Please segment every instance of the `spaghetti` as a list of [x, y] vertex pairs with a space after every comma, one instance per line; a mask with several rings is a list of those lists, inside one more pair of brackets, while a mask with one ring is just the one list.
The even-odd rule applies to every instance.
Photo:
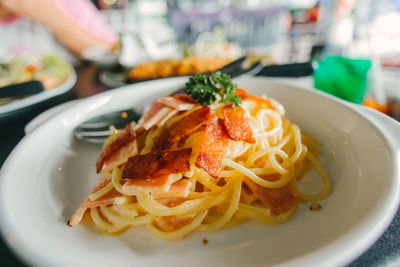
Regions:
[[[78, 225], [88, 210], [88, 216], [101, 231], [108, 234], [119, 233], [135, 226], [145, 226], [152, 235], [162, 239], [179, 239], [194, 231], [215, 231], [222, 228], [236, 225], [250, 219], [272, 224], [280, 224], [288, 221], [295, 212], [299, 201], [319, 201], [327, 197], [331, 190], [331, 183], [325, 171], [317, 159], [320, 146], [313, 138], [302, 133], [299, 127], [284, 116], [284, 107], [274, 100], [252, 95], [238, 88], [237, 93], [241, 95], [242, 105], [234, 108], [229, 104], [214, 103], [209, 106], [201, 106], [187, 95], [165, 97], [156, 102], [137, 124], [128, 124], [125, 130], [115, 132], [105, 145], [97, 163], [97, 170], [103, 177], [68, 222], [72, 226]], [[320, 176], [323, 186], [319, 193], [307, 194], [299, 190], [297, 182], [311, 166]]]

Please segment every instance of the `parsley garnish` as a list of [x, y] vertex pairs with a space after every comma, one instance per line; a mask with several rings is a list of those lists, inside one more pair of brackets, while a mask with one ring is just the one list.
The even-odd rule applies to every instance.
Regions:
[[241, 96], [236, 94], [235, 92], [237, 85], [232, 82], [229, 75], [224, 74], [220, 72], [215, 72], [208, 75], [197, 74], [189, 78], [189, 80], [186, 84], [185, 93], [191, 96], [193, 99], [198, 101], [202, 106], [209, 105], [214, 102], [218, 101], [224, 103], [231, 102], [233, 107], [237, 106], [241, 104]]

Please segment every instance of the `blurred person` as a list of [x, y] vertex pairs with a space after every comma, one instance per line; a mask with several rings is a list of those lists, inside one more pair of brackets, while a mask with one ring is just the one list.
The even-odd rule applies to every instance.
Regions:
[[112, 49], [118, 46], [118, 36], [103, 20], [95, 6], [88, 0], [0, 0], [0, 43], [0, 61], [6, 57], [17, 54], [57, 53], [66, 60], [72, 63], [76, 62], [76, 57], [81, 58], [87, 49], [95, 47], [101, 47], [104, 49]]

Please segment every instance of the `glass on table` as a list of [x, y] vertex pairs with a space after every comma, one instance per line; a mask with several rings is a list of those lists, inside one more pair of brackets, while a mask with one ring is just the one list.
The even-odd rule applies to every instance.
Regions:
[[376, 83], [374, 83], [374, 74], [370, 74], [368, 81], [368, 86], [365, 98], [364, 97], [363, 105], [370, 107], [382, 112], [395, 119], [400, 121], [400, 87], [399, 70], [395, 68], [384, 68], [380, 73], [380, 78], [379, 78], [381, 90], [383, 95], [383, 100], [382, 97], [377, 97], [375, 93], [374, 86], [376, 86]]

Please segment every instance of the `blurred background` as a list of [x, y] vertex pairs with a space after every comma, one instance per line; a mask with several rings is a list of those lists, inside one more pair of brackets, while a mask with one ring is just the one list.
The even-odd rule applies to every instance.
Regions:
[[264, 0], [221, 0], [217, 1], [175, 0], [137, 1], [118, 0], [100, 0], [94, 2], [108, 23], [119, 35], [122, 45], [121, 61], [128, 66], [133, 66], [142, 62], [174, 57], [225, 57], [236, 58], [244, 54], [253, 54], [263, 58], [265, 64], [283, 64], [305, 62], [313, 62], [313, 85], [319, 89], [351, 102], [364, 104], [390, 114], [398, 116], [391, 105], [399, 94], [398, 70], [400, 66], [400, 0], [320, 0], [288, 0], [284, 1]]
[[[216, 53], [237, 53], [236, 49], [266, 53], [270, 53], [279, 64], [309, 60], [313, 52], [320, 53], [323, 47], [328, 52], [353, 57], [361, 57], [370, 58], [373, 53], [380, 57], [385, 65], [396, 65], [400, 49], [398, 44], [400, 35], [399, 22], [400, 1], [394, 0], [377, 1], [373, 0], [325, 0], [321, 1], [309, 0], [274, 1], [268, 0], [221, 0], [217, 1], [175, 0], [157, 0], [153, 1], [141, 0], [132, 1], [122, 0], [100, 0], [94, 2], [111, 27], [122, 37], [128, 35], [143, 47], [151, 59], [171, 56], [166, 54], [162, 57], [161, 52], [170, 53], [179, 45], [180, 52], [195, 52], [205, 55], [207, 48], [211, 48], [211, 55], [222, 55]], [[217, 46], [221, 43], [225, 44], [224, 50]], [[158, 51], [151, 51], [152, 44]], [[211, 45], [205, 48], [202, 46]]]
[[[387, 104], [397, 97], [400, 85], [397, 76], [400, 65], [400, 0], [285, 0], [281, 1], [269, 0], [107, 0], [76, 1], [44, 0], [41, 2], [55, 2], [64, 15], [90, 34], [108, 41], [107, 47], [98, 43], [81, 47], [73, 47], [74, 37], [79, 44], [79, 36], [72, 35], [65, 41], [50, 21], [42, 21], [17, 8], [11, 9], [15, 15], [25, 15], [34, 22], [15, 23], [3, 20], [0, 29], [4, 40], [0, 42], [0, 86], [38, 79], [48, 88], [56, 88], [68, 78], [69, 70], [64, 65], [58, 80], [41, 78], [46, 75], [27, 75], [26, 67], [30, 66], [29, 74], [44, 64], [41, 57], [56, 54], [57, 59], [52, 62], [61, 60], [74, 67], [78, 77], [74, 90], [80, 98], [123, 85], [130, 79], [136, 79], [131, 69], [144, 63], [161, 61], [159, 65], [143, 66], [146, 70], [169, 64], [179, 64], [168, 60], [190, 58], [227, 58], [231, 60], [250, 54], [253, 60], [262, 59], [263, 65], [280, 65], [294, 63], [312, 63], [313, 73], [304, 73], [298, 76], [310, 76], [309, 82], [316, 88], [351, 102], [368, 105], [396, 117], [394, 110], [388, 111]], [[40, 28], [36, 29], [37, 22], [44, 24], [55, 37], [35, 38], [43, 35]], [[88, 8], [81, 8], [83, 2], [90, 2], [98, 14]], [[54, 49], [54, 39], [67, 49]], [[9, 7], [8, 0], [0, 0], [0, 7]], [[10, 102], [14, 98], [0, 99], [0, 104]], [[23, 24], [11, 29], [10, 24]], [[175, 73], [163, 75], [174, 77]], [[19, 66], [23, 71], [15, 71]], [[17, 0], [20, 4], [27, 1]]]

